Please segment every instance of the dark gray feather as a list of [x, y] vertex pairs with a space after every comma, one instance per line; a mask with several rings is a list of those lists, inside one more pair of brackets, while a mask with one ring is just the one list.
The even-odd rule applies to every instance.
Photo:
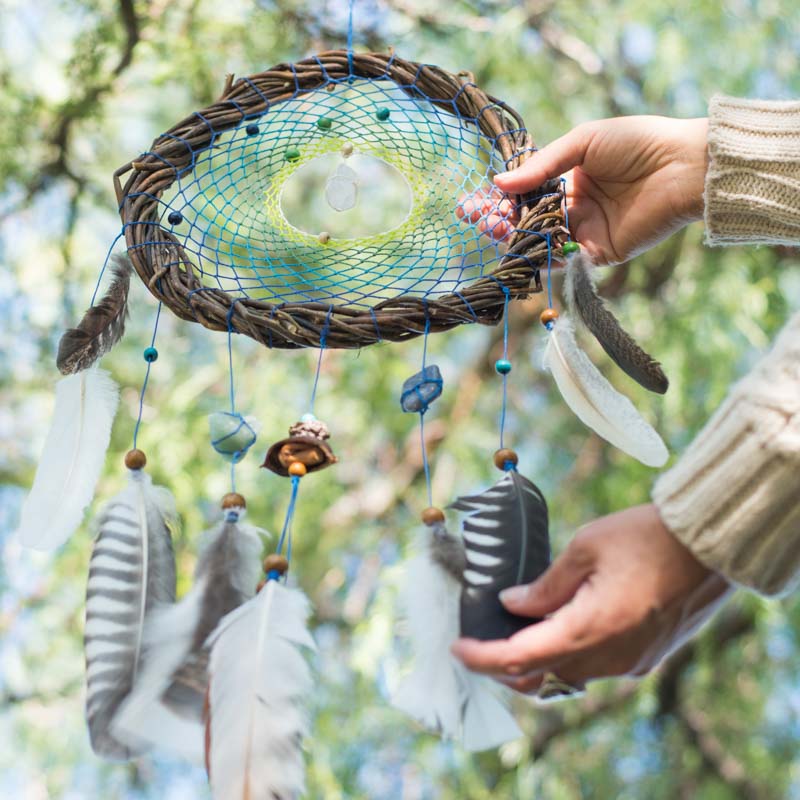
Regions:
[[102, 299], [98, 303], [87, 310], [77, 327], [69, 329], [63, 334], [59, 343], [57, 358], [57, 367], [65, 375], [82, 371], [90, 367], [112, 348], [123, 337], [128, 310], [128, 296], [132, 266], [127, 256], [113, 256], [113, 279]]
[[237, 521], [225, 521], [220, 527], [207, 546], [200, 554], [196, 570], [196, 582], [204, 584], [199, 606], [199, 615], [192, 633], [191, 648], [181, 665], [173, 674], [171, 683], [162, 696], [163, 702], [177, 714], [201, 720], [208, 682], [208, 649], [204, 644], [224, 616], [254, 596], [260, 568], [260, 543], [242, 530]]
[[580, 252], [567, 261], [565, 290], [568, 304], [575, 312], [584, 325], [589, 329], [606, 352], [622, 370], [646, 389], [661, 394], [667, 391], [669, 382], [660, 364], [641, 348], [629, 334], [625, 331], [597, 293], [591, 273], [592, 265], [587, 256]]
[[550, 559], [547, 504], [540, 491], [534, 484], [514, 470], [510, 470], [490, 489], [478, 495], [459, 498], [451, 507], [466, 512], [462, 531], [466, 558], [461, 599], [461, 632], [463, 636], [486, 640], [507, 638], [537, 620], [514, 615], [507, 611], [499, 600], [499, 592], [509, 587], [533, 581], [547, 569]]
[[150, 487], [150, 478], [142, 473], [131, 473], [130, 483], [102, 512], [90, 562], [87, 592], [85, 640], [87, 674], [86, 712], [92, 749], [99, 755], [112, 760], [125, 760], [137, 754], [110, 734], [110, 725], [120, 705], [130, 693], [142, 663], [145, 615], [155, 607], [174, 603], [176, 583], [175, 563], [169, 524], [171, 516], [163, 505], [158, 502], [158, 490]]

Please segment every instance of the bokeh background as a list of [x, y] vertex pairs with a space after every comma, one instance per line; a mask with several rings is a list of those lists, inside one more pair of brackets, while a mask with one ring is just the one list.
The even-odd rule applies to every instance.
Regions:
[[[57, 337], [86, 307], [109, 244], [120, 230], [110, 174], [181, 117], [218, 96], [227, 72], [243, 75], [346, 42], [347, 6], [340, 0], [226, 0], [1, 0], [0, 5], [0, 536], [0, 797], [114, 800], [208, 798], [204, 772], [160, 756], [124, 765], [105, 765], [90, 752], [83, 722], [83, 596], [91, 538], [90, 520], [57, 554], [25, 553], [13, 538], [21, 500], [32, 478], [52, 407]], [[295, 529], [295, 573], [316, 607], [313, 623], [320, 646], [313, 738], [308, 742], [309, 798], [379, 800], [483, 800], [487, 798], [665, 798], [800, 798], [800, 652], [798, 599], [768, 602], [740, 592], [704, 632], [643, 681], [599, 681], [579, 702], [543, 709], [515, 700], [525, 738], [475, 758], [422, 732], [389, 706], [385, 694], [400, 670], [394, 618], [401, 562], [426, 502], [415, 418], [398, 412], [400, 383], [419, 366], [421, 341], [325, 355], [316, 412], [330, 423], [341, 462], [301, 498]], [[355, 0], [355, 47], [382, 50], [391, 44], [404, 57], [472, 71], [481, 85], [521, 110], [537, 143], [547, 142], [582, 120], [620, 114], [703, 115], [713, 92], [773, 98], [800, 97], [800, 11], [795, 0], [666, 3], [660, 0], [492, 2], [488, 0]], [[626, 325], [664, 364], [673, 384], [664, 399], [645, 395], [593, 348], [592, 357], [658, 427], [678, 454], [721, 401], [731, 383], [752, 365], [800, 299], [798, 252], [770, 247], [707, 250], [698, 224], [633, 262], [604, 272], [603, 290]], [[539, 484], [550, 501], [555, 550], [562, 548], [579, 524], [647, 498], [655, 474], [590, 435], [568, 412], [540, 367], [542, 297], [511, 308], [509, 440], [521, 453], [521, 469]], [[177, 542], [181, 591], [189, 586], [197, 535], [214, 520], [228, 468], [209, 446], [206, 415], [227, 405], [225, 338], [164, 314], [144, 414], [140, 445], [150, 453], [153, 477], [174, 490], [183, 523]], [[447, 391], [426, 419], [435, 499], [440, 505], [491, 480], [501, 389], [492, 366], [501, 349], [500, 330], [468, 327], [430, 338], [430, 360], [441, 365]], [[234, 341], [239, 405], [264, 423], [257, 451], [283, 433], [307, 399], [316, 353], [269, 352], [240, 337]], [[128, 335], [105, 363], [124, 390], [98, 498], [108, 498], [123, 485], [122, 457], [130, 442], [156, 303], [136, 281]], [[256, 452], [237, 471], [253, 520], [274, 531], [284, 514], [288, 486], [258, 469]]]

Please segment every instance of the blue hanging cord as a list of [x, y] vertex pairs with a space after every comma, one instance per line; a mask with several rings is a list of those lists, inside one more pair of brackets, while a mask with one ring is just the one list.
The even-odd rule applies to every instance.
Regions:
[[353, 76], [353, 16], [354, 0], [349, 0], [348, 32], [347, 35], [347, 51], [349, 76], [352, 83]]
[[[227, 326], [227, 339], [229, 382], [229, 397], [230, 401], [231, 415], [240, 416], [240, 423], [237, 429], [231, 435], [237, 433], [245, 423], [241, 415], [237, 415], [235, 403], [234, 372], [233, 368], [232, 345], [233, 324], [232, 319], [237, 300], [234, 299], [231, 304], [226, 316]], [[231, 454], [230, 477], [232, 494], [236, 492], [236, 483], [235, 468], [243, 453], [240, 449]], [[213, 446], [219, 442], [212, 442]]]
[[[138, 414], [133, 435], [133, 449], [137, 449], [138, 434], [142, 419], [144, 398], [148, 383], [151, 369], [154, 361], [148, 360], [144, 379], [140, 393]], [[154, 349], [162, 306], [162, 302], [159, 302], [155, 319], [153, 331], [150, 344], [150, 349]]]
[[309, 413], [313, 418], [318, 385], [320, 377], [323, 355], [326, 347], [327, 335], [329, 331], [331, 317], [333, 310], [333, 305], [329, 309], [323, 328], [320, 335], [320, 345], [315, 375], [309, 405]]
[[552, 246], [550, 233], [546, 234], [547, 252], [547, 283], [548, 303], [548, 307], [553, 308], [552, 283]]
[[[426, 483], [429, 507], [433, 505], [432, 496], [432, 489], [430, 468], [430, 464], [428, 459], [425, 435], [424, 430], [424, 415], [428, 408], [427, 404], [421, 408], [419, 413], [420, 425], [420, 434], [421, 450]], [[430, 330], [430, 319], [426, 314], [425, 328], [423, 338], [422, 370], [424, 371], [426, 366], [428, 341], [428, 337]]]
[[[508, 376], [508, 372], [502, 374], [502, 400], [500, 420], [500, 449], [504, 449], [504, 437], [507, 408], [507, 398], [508, 394], [507, 390]], [[503, 287], [505, 297], [503, 317], [504, 321], [503, 348], [503, 360], [508, 361], [508, 342], [509, 330], [508, 309], [510, 297], [510, 292], [507, 287]]]
[[123, 237], [124, 233], [120, 232], [115, 238], [108, 250], [91, 298], [90, 307], [93, 307], [100, 287], [101, 282], [113, 251], [118, 241]]
[[279, 555], [283, 552], [284, 544], [286, 545], [286, 555], [287, 561], [291, 561], [291, 550], [292, 546], [291, 537], [291, 525], [295, 510], [301, 476], [292, 476], [292, 492], [280, 538], [276, 550]]
[[567, 228], [569, 240], [572, 240], [570, 227], [569, 225], [569, 221], [566, 192], [567, 190], [566, 186], [567, 182], [566, 178], [562, 177], [560, 178], [562, 185], [564, 201], [564, 209], [565, 227]]

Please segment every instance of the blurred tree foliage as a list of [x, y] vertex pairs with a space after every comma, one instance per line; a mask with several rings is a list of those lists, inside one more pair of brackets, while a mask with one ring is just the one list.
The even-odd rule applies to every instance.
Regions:
[[[0, 20], [0, 315], [0, 534], [4, 544], [0, 577], [0, 796], [12, 798], [198, 798], [208, 796], [202, 771], [159, 757], [128, 765], [104, 765], [91, 754], [83, 726], [82, 628], [84, 583], [91, 538], [89, 524], [55, 555], [24, 553], [10, 536], [46, 430], [56, 372], [52, 358], [59, 333], [86, 306], [106, 249], [119, 229], [110, 175], [182, 115], [217, 96], [226, 73], [246, 74], [345, 42], [348, 9], [342, 0], [262, 0], [258, 2], [191, 0], [2, 0]], [[800, 604], [738, 596], [700, 637], [642, 682], [600, 682], [579, 702], [544, 710], [515, 701], [527, 737], [494, 753], [471, 757], [420, 732], [389, 707], [384, 694], [400, 668], [391, 650], [399, 561], [414, 532], [424, 493], [415, 419], [397, 412], [399, 385], [419, 364], [421, 342], [325, 355], [317, 412], [331, 423], [341, 463], [302, 498], [296, 525], [296, 573], [315, 605], [320, 654], [314, 738], [309, 742], [309, 797], [395, 800], [514, 798], [700, 798], [704, 800], [800, 797], [800, 688], [798, 684]], [[548, 141], [581, 120], [631, 112], [702, 116], [712, 92], [771, 97], [800, 97], [800, 12], [795, 0], [664, 3], [653, 0], [532, 0], [510, 4], [486, 0], [356, 0], [355, 41], [358, 48], [394, 47], [406, 57], [473, 71], [479, 83], [521, 110], [537, 141]], [[680, 452], [722, 399], [732, 381], [747, 370], [800, 301], [796, 253], [767, 248], [704, 249], [697, 225], [632, 263], [607, 272], [604, 289], [629, 327], [664, 363], [673, 385], [663, 400], [637, 391], [595, 351], [602, 366], [658, 424], [675, 452]], [[540, 297], [512, 308], [509, 439], [522, 453], [522, 467], [550, 497], [556, 550], [583, 521], [646, 499], [654, 475], [591, 436], [567, 411], [538, 367]], [[177, 541], [182, 590], [188, 586], [197, 534], [214, 519], [228, 468], [208, 445], [206, 414], [226, 406], [225, 338], [163, 315], [160, 356], [147, 393], [141, 443], [150, 452], [154, 477], [174, 490], [184, 523]], [[431, 338], [430, 349], [445, 374], [446, 394], [428, 418], [437, 503], [491, 481], [500, 393], [491, 365], [499, 352], [498, 330], [469, 328]], [[272, 352], [236, 340], [239, 405], [264, 420], [260, 445], [282, 434], [308, 396], [315, 354]], [[129, 446], [155, 304], [137, 282], [128, 336], [107, 364], [125, 389], [98, 498], [109, 497], [123, 481], [121, 456]], [[286, 508], [286, 484], [259, 471], [253, 455], [238, 469], [252, 519], [274, 530]]]

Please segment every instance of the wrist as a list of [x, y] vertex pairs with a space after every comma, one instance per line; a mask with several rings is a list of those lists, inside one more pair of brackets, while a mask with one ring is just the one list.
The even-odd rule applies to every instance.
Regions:
[[709, 164], [708, 139], [708, 118], [698, 118], [678, 121], [681, 129], [679, 133], [680, 161], [682, 168], [682, 175], [679, 186], [681, 214], [687, 223], [702, 220], [705, 206], [704, 198], [705, 182]]

